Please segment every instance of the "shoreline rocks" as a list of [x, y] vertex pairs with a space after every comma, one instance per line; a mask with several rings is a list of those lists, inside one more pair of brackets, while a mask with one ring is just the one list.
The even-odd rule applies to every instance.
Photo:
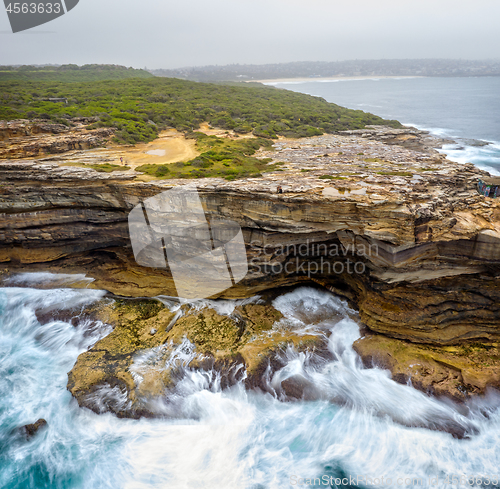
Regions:
[[[235, 220], [242, 228], [250, 270], [245, 278], [220, 296], [230, 298], [249, 297], [265, 290], [315, 282], [350, 300], [354, 308], [360, 311], [361, 321], [375, 331], [411, 341], [447, 344], [482, 340], [495, 341], [500, 338], [500, 202], [477, 194], [476, 180], [485, 173], [469, 165], [459, 165], [421, 153], [357, 137], [321, 136], [302, 140], [279, 140], [274, 151], [261, 153], [284, 162], [283, 171], [266, 172], [263, 177], [230, 182], [217, 179], [136, 182], [131, 175], [118, 172], [107, 174], [84, 168], [66, 167], [23, 160], [0, 162], [0, 260], [6, 275], [18, 272], [43, 271], [87, 274], [95, 280], [90, 286], [128, 297], [176, 295], [173, 279], [167, 270], [141, 267], [135, 261], [128, 236], [127, 213], [140, 202], [176, 185], [195, 184], [208, 217]], [[285, 193], [275, 193], [279, 183]]]
[[[100, 304], [88, 311], [92, 317], [114, 326], [113, 331], [79, 356], [75, 365], [68, 375], [68, 388], [80, 405], [99, 413], [110, 411], [121, 417], [160, 416], [167, 413], [173, 415], [169, 410], [175, 409], [176, 387], [189, 372], [202, 371], [222, 388], [230, 387], [244, 378], [246, 388], [271, 389], [265, 380], [285, 364], [279, 358], [279, 352], [291, 344], [300, 350], [326, 350], [324, 337], [317, 334], [294, 334], [293, 329], [272, 327], [284, 317], [266, 301], [257, 299], [236, 304], [231, 314], [221, 314], [208, 305], [196, 305], [170, 309], [157, 300], [118, 300], [105, 304]], [[304, 390], [291, 381], [279, 388], [282, 398], [302, 398]], [[156, 332], [151, 334], [153, 325]]]
[[[466, 367], [459, 367], [463, 379], [436, 368], [443, 363], [432, 348], [500, 341], [500, 202], [477, 194], [476, 183], [487, 174], [470, 164], [455, 164], [428, 148], [419, 131], [370, 128], [358, 132], [276, 142], [272, 151], [261, 151], [256, 155], [283, 164], [260, 177], [229, 182], [222, 179], [134, 181], [134, 175], [115, 172], [106, 175], [87, 168], [66, 167], [34, 160], [0, 160], [0, 258], [3, 278], [19, 272], [50, 271], [58, 273], [83, 273], [95, 279], [90, 286], [128, 297], [175, 296], [176, 290], [168, 270], [139, 267], [133, 258], [127, 226], [128, 212], [141, 201], [177, 185], [196, 184], [207, 217], [233, 220], [242, 227], [250, 269], [245, 279], [219, 296], [226, 298], [247, 298], [262, 292], [300, 284], [318, 284], [348, 300], [359, 313], [362, 324], [394, 343], [377, 344], [381, 356], [378, 360], [406, 379], [406, 357], [393, 366], [387, 359], [398, 343], [410, 349], [408, 355], [425, 356], [419, 348], [432, 350], [433, 373], [421, 388], [439, 391], [433, 375], [456, 380], [472, 392], [484, 392], [483, 384], [469, 380]], [[118, 322], [114, 330], [126, 329], [129, 341], [83, 354], [77, 364], [82, 370], [81, 381], [71, 376], [69, 386], [76, 398], [90, 391], [86, 386], [109, 385], [110, 399], [119, 400], [124, 389], [135, 390], [132, 374], [126, 373], [131, 355], [139, 349], [159, 347], [169, 342], [176, 329], [165, 330], [174, 317], [164, 310], [162, 320], [132, 318], [145, 324], [128, 328]], [[240, 344], [233, 354], [218, 358], [211, 349], [207, 361], [220, 364], [228, 380], [235, 375], [235, 367], [242, 358], [247, 367], [259, 352]], [[239, 322], [209, 315], [203, 319], [216, 329], [226, 325], [234, 334]], [[199, 323], [185, 316], [175, 324], [194, 335]], [[303, 395], [308, 388], [296, 384], [288, 386], [290, 396]], [[149, 384], [154, 387], [167, 380], [150, 379]], [[268, 363], [253, 366], [260, 372], [268, 368]], [[272, 339], [277, 344], [292, 340], [285, 337]], [[107, 373], [113, 364], [121, 376]], [[453, 397], [460, 397], [460, 389], [453, 387]], [[367, 346], [364, 358], [374, 357]], [[273, 348], [264, 342], [262, 348]]]
[[41, 418], [34, 423], [23, 426], [17, 430], [22, 433], [27, 440], [29, 440], [35, 436], [42, 429], [46, 428], [49, 425], [45, 419]]
[[360, 356], [366, 368], [378, 367], [390, 370], [393, 379], [399, 383], [411, 385], [431, 396], [447, 397], [459, 402], [464, 401], [473, 395], [484, 395], [489, 388], [500, 389], [500, 345], [496, 343], [470, 343], [446, 347], [424, 344], [417, 344], [380, 335], [369, 333], [354, 343], [353, 348]]

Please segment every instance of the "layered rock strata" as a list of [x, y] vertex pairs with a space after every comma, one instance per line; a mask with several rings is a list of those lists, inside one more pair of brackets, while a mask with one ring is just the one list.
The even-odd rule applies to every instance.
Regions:
[[58, 154], [74, 150], [86, 150], [104, 145], [114, 133], [113, 129], [107, 128], [89, 130], [85, 128], [92, 119], [74, 119], [71, 127], [61, 124], [55, 124], [40, 120], [38, 121], [20, 120], [7, 122], [0, 120], [0, 159], [25, 158], [42, 157], [48, 154]]
[[[44, 270], [86, 273], [95, 279], [94, 286], [125, 296], [175, 295], [175, 288], [168, 270], [145, 268], [136, 264], [131, 250], [127, 221], [128, 212], [141, 201], [179, 184], [197, 185], [207, 216], [235, 220], [243, 229], [250, 266], [246, 278], [221, 295], [225, 297], [248, 297], [266, 289], [314, 281], [349, 299], [359, 311], [361, 319], [371, 330], [411, 341], [450, 344], [477, 339], [497, 341], [499, 337], [500, 211], [498, 202], [478, 195], [476, 188], [477, 179], [486, 174], [471, 165], [453, 164], [436, 153], [425, 153], [357, 136], [330, 135], [301, 140], [279, 140], [273, 151], [260, 154], [282, 163], [281, 170], [265, 173], [263, 177], [229, 182], [217, 179], [141, 182], [133, 181], [133, 175], [123, 173], [101, 174], [89, 169], [66, 167], [26, 160], [1, 162], [0, 211], [0, 258], [6, 272]], [[284, 193], [275, 192], [279, 184]]]
[[[262, 177], [231, 182], [217, 179], [138, 182], [131, 172], [100, 173], [88, 168], [65, 167], [49, 161], [9, 160], [0, 161], [0, 258], [4, 278], [17, 272], [46, 271], [86, 274], [94, 279], [91, 286], [129, 297], [176, 296], [175, 285], [168, 270], [142, 267], [135, 262], [130, 243], [127, 217], [132, 208], [146, 199], [179, 184], [197, 186], [207, 217], [235, 220], [242, 228], [250, 271], [242, 281], [219, 295], [228, 298], [247, 298], [270, 289], [314, 282], [349, 300], [370, 332], [354, 345], [366, 365], [389, 368], [397, 381], [408, 382], [430, 394], [447, 395], [459, 400], [498, 384], [498, 342], [500, 335], [500, 202], [478, 195], [476, 181], [488, 175], [471, 165], [454, 164], [432, 149], [428, 137], [419, 131], [369, 128], [360, 132], [298, 140], [278, 140], [272, 150], [258, 155], [282, 163], [279, 170], [265, 173]], [[300, 337], [289, 331], [272, 328], [281, 315], [267, 303], [240, 303], [232, 316], [221, 315], [211, 309], [196, 312], [162, 307], [157, 301], [119, 302], [98, 305], [90, 314], [114, 326], [113, 332], [79, 357], [67, 385], [80, 404], [99, 412], [110, 410], [122, 416], [152, 415], [155, 395], [166, 390], [174, 393], [181, 370], [174, 365], [167, 368], [164, 360], [187, 339], [197, 352], [183, 367], [218, 370], [224, 386], [240, 381], [245, 367], [247, 388], [262, 387], [265, 373], [282, 367], [277, 353], [291, 343], [297, 348], [314, 350], [320, 360], [327, 353], [325, 336]], [[282, 398], [307, 398], [307, 386], [290, 381], [280, 386]], [[142, 371], [137, 358], [142, 352], [162, 367]], [[39, 144], [47, 143], [46, 133], [66, 135], [65, 128], [47, 127]]]

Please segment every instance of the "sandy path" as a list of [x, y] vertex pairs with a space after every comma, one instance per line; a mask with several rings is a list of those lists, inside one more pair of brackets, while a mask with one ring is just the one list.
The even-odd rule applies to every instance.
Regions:
[[123, 157], [123, 164], [130, 167], [132, 172], [136, 167], [147, 164], [166, 164], [184, 161], [189, 161], [200, 154], [196, 149], [194, 140], [185, 139], [183, 135], [174, 130], [162, 131], [157, 139], [151, 142], [138, 144], [133, 147], [116, 146], [102, 153], [103, 156], [112, 157], [116, 157], [116, 164], [120, 164], [120, 158]]
[[[139, 173], [134, 170], [140, 166], [150, 164], [158, 165], [189, 161], [201, 154], [196, 148], [196, 141], [192, 139], [185, 139], [184, 134], [172, 129], [160, 132], [157, 139], [151, 142], [127, 146], [116, 144], [109, 145], [105, 148], [95, 148], [88, 150], [69, 151], [56, 156], [47, 156], [47, 160], [54, 161], [63, 166], [82, 166], [107, 163], [108, 164], [121, 165], [129, 167], [125, 172], [134, 175], [138, 181], [146, 181], [155, 180], [156, 177]], [[239, 139], [255, 137], [253, 134], [237, 135], [232, 131], [210, 127], [207, 123], [203, 123], [198, 131], [211, 135], [232, 139]]]

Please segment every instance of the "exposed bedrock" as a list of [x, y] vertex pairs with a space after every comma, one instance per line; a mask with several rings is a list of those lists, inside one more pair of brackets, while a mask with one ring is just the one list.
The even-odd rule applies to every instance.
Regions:
[[68, 388], [80, 404], [98, 413], [109, 411], [124, 417], [175, 415], [175, 399], [182, 396], [182, 382], [190, 373], [201, 372], [208, 384], [224, 389], [242, 381], [247, 389], [258, 388], [278, 394], [282, 398], [303, 398], [304, 390], [290, 381], [274, 388], [268, 382], [272, 373], [285, 365], [285, 360], [280, 361], [280, 352], [284, 352], [289, 344], [299, 351], [307, 350], [320, 354], [327, 350], [325, 337], [316, 333], [295, 333], [288, 327], [272, 327], [283, 318], [281, 313], [263, 301], [235, 304], [233, 312], [221, 314], [209, 307], [198, 308], [186, 306], [173, 311], [156, 300], [119, 300], [98, 304], [86, 313], [114, 326], [114, 330], [88, 351], [81, 354], [68, 376]]
[[[361, 321], [375, 332], [415, 342], [449, 344], [478, 340], [498, 341], [500, 334], [500, 209], [496, 200], [480, 196], [475, 189], [478, 177], [485, 173], [469, 165], [458, 165], [430, 155], [357, 137], [325, 136], [297, 141], [279, 141], [272, 157], [287, 163], [281, 172], [267, 173], [261, 178], [229, 182], [213, 178], [188, 182], [197, 186], [208, 217], [231, 219], [242, 226], [250, 269], [244, 280], [222, 293], [221, 297], [246, 298], [264, 290], [313, 281], [348, 299], [359, 312]], [[42, 270], [85, 273], [96, 280], [92, 285], [122, 296], [139, 297], [177, 294], [169, 270], [140, 267], [135, 261], [131, 249], [127, 221], [129, 210], [145, 199], [186, 181], [165, 180], [146, 183], [133, 181], [134, 177], [123, 173], [104, 174], [88, 169], [25, 161], [0, 161], [0, 259], [5, 273]], [[276, 185], [282, 185], [284, 193], [276, 194]], [[393, 172], [390, 165], [400, 165]]]
[[500, 352], [498, 343], [481, 343], [465, 344], [450, 346], [424, 345], [396, 339], [377, 334], [368, 334], [354, 342], [353, 347], [360, 356], [365, 366], [369, 368], [378, 367], [390, 370], [394, 380], [403, 384], [411, 383], [412, 386], [430, 395], [443, 396], [459, 401], [463, 401], [475, 394], [485, 394], [488, 388], [500, 389]]
[[50, 154], [58, 154], [76, 150], [86, 150], [101, 146], [115, 133], [111, 128], [101, 128], [87, 131], [85, 124], [93, 122], [92, 118], [72, 119], [72, 128], [62, 124], [55, 124], [40, 120], [35, 121], [19, 120], [7, 122], [0, 120], [0, 158], [9, 158], [14, 159], [32, 157], [40, 157]]

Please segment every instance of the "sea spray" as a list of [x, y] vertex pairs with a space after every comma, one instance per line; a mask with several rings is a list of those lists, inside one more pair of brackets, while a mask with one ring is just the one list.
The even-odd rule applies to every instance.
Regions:
[[[79, 407], [66, 389], [67, 375], [78, 355], [110, 330], [104, 325], [97, 325], [77, 316], [70, 323], [56, 318], [60, 309], [75, 310], [104, 296], [101, 291], [64, 289], [44, 290], [7, 288], [0, 291], [0, 488], [173, 488], [202, 487], [207, 489], [300, 487], [294, 481], [318, 478], [366, 477], [392, 479], [392, 487], [407, 487], [396, 480], [438, 478], [439, 483], [432, 487], [451, 487], [445, 483], [447, 475], [456, 474], [478, 477], [497, 475], [500, 459], [500, 400], [495, 393], [461, 407], [431, 398], [407, 386], [395, 383], [383, 369], [364, 369], [351, 345], [359, 335], [356, 317], [343, 302], [329, 292], [308, 288], [300, 288], [276, 298], [274, 304], [296, 329], [316, 326], [319, 333], [328, 336], [329, 358], [318, 362], [312, 354], [289, 348], [282, 353], [288, 360], [287, 365], [274, 373], [270, 381], [274, 386], [287, 376], [302, 374], [319, 393], [314, 401], [281, 402], [278, 395], [245, 389], [242, 381], [225, 390], [209, 381], [208, 372], [187, 370], [178, 390], [183, 399], [177, 417], [139, 420], [119, 419], [110, 414], [99, 415]], [[14, 429], [43, 417], [48, 420], [48, 428], [29, 441], [19, 439]], [[469, 438], [460, 440], [443, 430], [452, 424], [460, 427]], [[42, 308], [45, 316], [54, 310], [54, 320], [38, 321], [36, 312]], [[195, 353], [186, 342], [184, 360], [177, 354], [181, 364]], [[148, 358], [137, 356], [138, 364], [147, 369]], [[366, 478], [361, 487], [373, 487]]]

